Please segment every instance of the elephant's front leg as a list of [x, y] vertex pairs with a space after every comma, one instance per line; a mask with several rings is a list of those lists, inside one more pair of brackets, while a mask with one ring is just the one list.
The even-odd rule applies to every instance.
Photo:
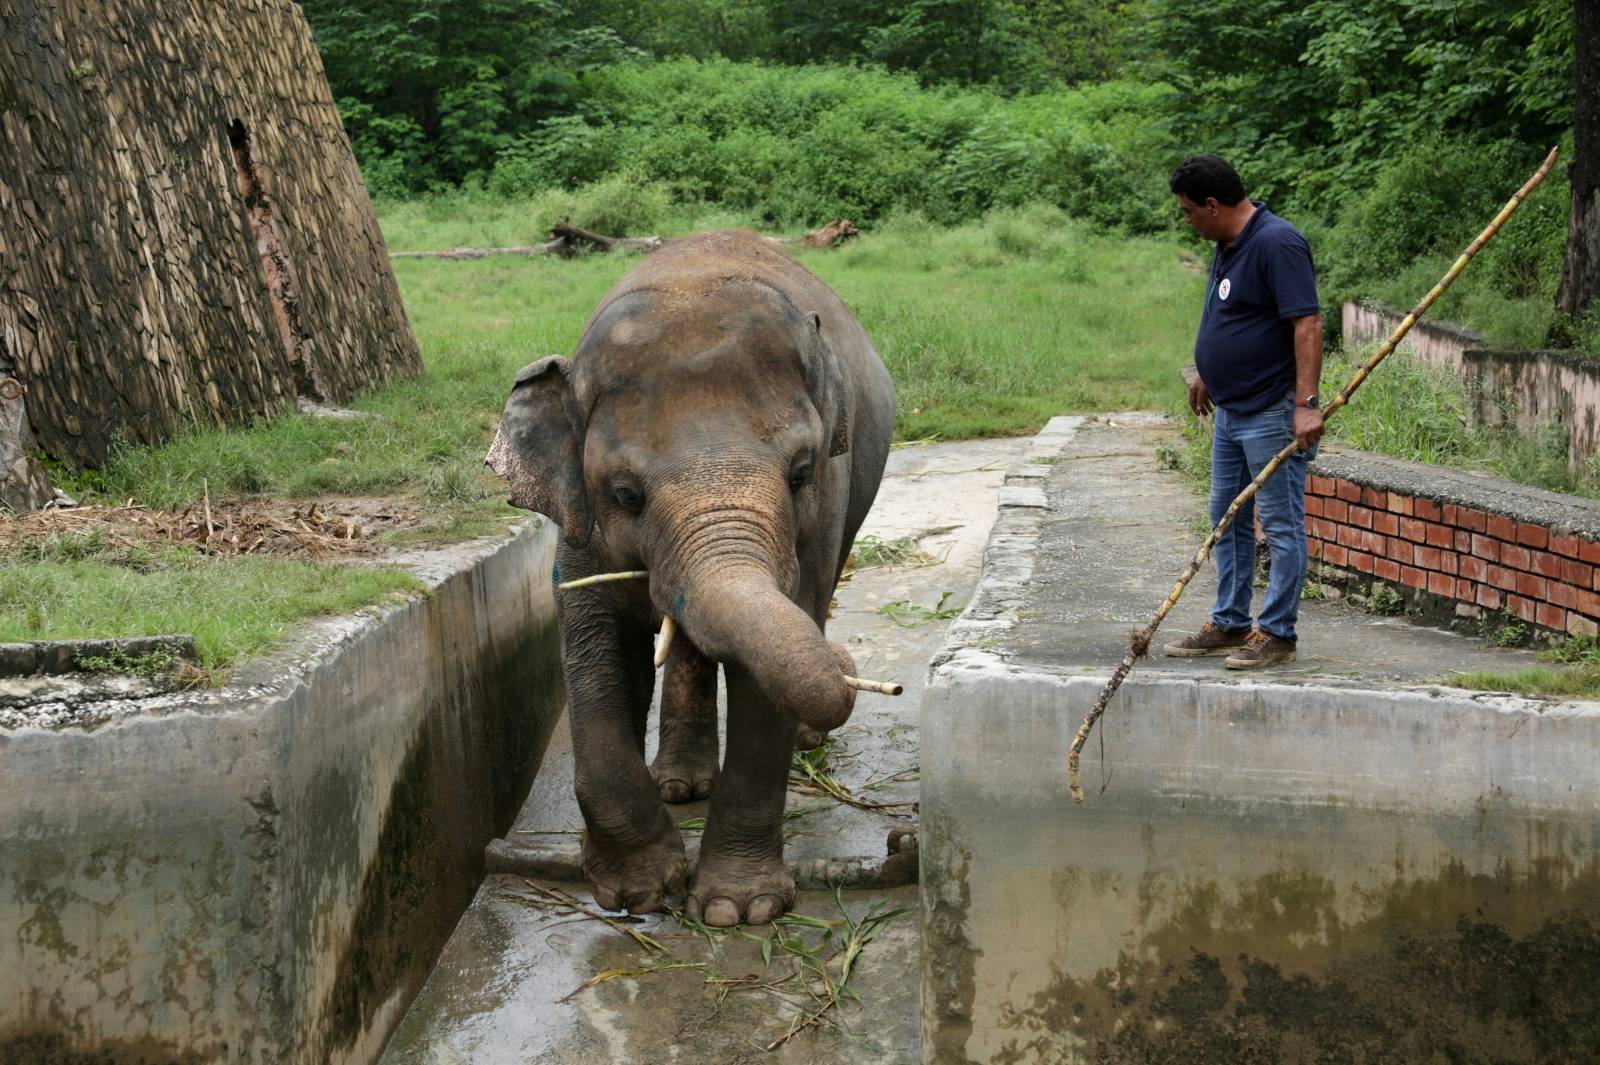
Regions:
[[587, 827], [583, 839], [583, 873], [600, 908], [643, 913], [663, 909], [667, 897], [683, 894], [687, 863], [681, 836], [662, 803], [658, 788], [644, 762], [644, 733], [653, 684], [648, 632], [634, 633], [614, 617], [598, 612], [585, 616], [576, 611], [563, 611], [563, 648], [575, 760], [577, 798]]
[[718, 732], [716, 708], [717, 663], [700, 654], [685, 637], [674, 639], [663, 674], [658, 751], [650, 770], [666, 803], [683, 803], [710, 796], [718, 767]]
[[794, 721], [776, 710], [744, 670], [731, 663], [724, 666], [728, 692], [728, 735], [724, 769], [719, 779], [687, 902], [688, 912], [711, 926], [729, 927], [742, 923], [764, 925], [788, 910], [794, 901], [795, 883], [783, 856], [786, 789], [796, 726]]

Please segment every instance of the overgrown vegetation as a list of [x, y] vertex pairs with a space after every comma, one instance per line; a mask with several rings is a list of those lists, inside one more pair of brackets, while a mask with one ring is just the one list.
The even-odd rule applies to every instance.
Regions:
[[[1440, 3], [1430, 0], [1224, 0], [1203, 10], [1174, 0], [974, 0], [875, 0], [869, 3], [694, 0], [580, 4], [565, 0], [306, 1], [305, 7], [370, 186], [381, 196], [483, 194], [536, 204], [543, 217], [559, 192], [605, 186], [613, 199], [640, 198], [631, 212], [587, 215], [650, 228], [665, 206], [732, 212], [773, 227], [811, 226], [839, 214], [866, 225], [911, 210], [942, 226], [973, 219], [994, 208], [1044, 202], [1098, 226], [1137, 234], [1177, 230], [1165, 178], [1180, 157], [1208, 149], [1232, 158], [1254, 191], [1309, 233], [1323, 271], [1325, 296], [1409, 303], [1556, 141], [1568, 136], [1572, 111], [1573, 36], [1570, 0]], [[1542, 343], [1549, 328], [1567, 216], [1565, 182], [1555, 179], [1436, 311], [1509, 343]]]

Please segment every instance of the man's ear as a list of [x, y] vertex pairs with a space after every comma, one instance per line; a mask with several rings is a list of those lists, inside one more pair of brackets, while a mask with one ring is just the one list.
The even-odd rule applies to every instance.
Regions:
[[542, 513], [561, 526], [566, 542], [575, 548], [588, 544], [593, 520], [583, 483], [580, 425], [568, 386], [568, 359], [550, 355], [525, 367], [517, 373], [500, 425], [484, 462], [509, 483], [511, 505]]

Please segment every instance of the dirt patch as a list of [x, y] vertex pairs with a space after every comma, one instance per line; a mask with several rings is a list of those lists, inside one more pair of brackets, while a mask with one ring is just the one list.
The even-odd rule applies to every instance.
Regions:
[[118, 507], [90, 506], [49, 509], [0, 519], [0, 554], [61, 554], [48, 548], [64, 541], [86, 547], [85, 554], [180, 546], [221, 557], [257, 555], [328, 560], [380, 556], [390, 551], [383, 534], [422, 527], [436, 520], [421, 509], [383, 498], [340, 497], [315, 500], [205, 500], [176, 511], [157, 511], [132, 503]]

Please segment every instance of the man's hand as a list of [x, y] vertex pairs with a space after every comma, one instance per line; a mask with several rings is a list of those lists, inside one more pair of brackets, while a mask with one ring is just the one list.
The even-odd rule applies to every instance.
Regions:
[[1324, 431], [1324, 416], [1320, 409], [1298, 405], [1294, 409], [1293, 429], [1300, 451], [1307, 451], [1319, 441]]
[[1210, 414], [1214, 406], [1204, 383], [1197, 375], [1189, 387], [1189, 402], [1191, 409], [1196, 416], [1203, 417]]

